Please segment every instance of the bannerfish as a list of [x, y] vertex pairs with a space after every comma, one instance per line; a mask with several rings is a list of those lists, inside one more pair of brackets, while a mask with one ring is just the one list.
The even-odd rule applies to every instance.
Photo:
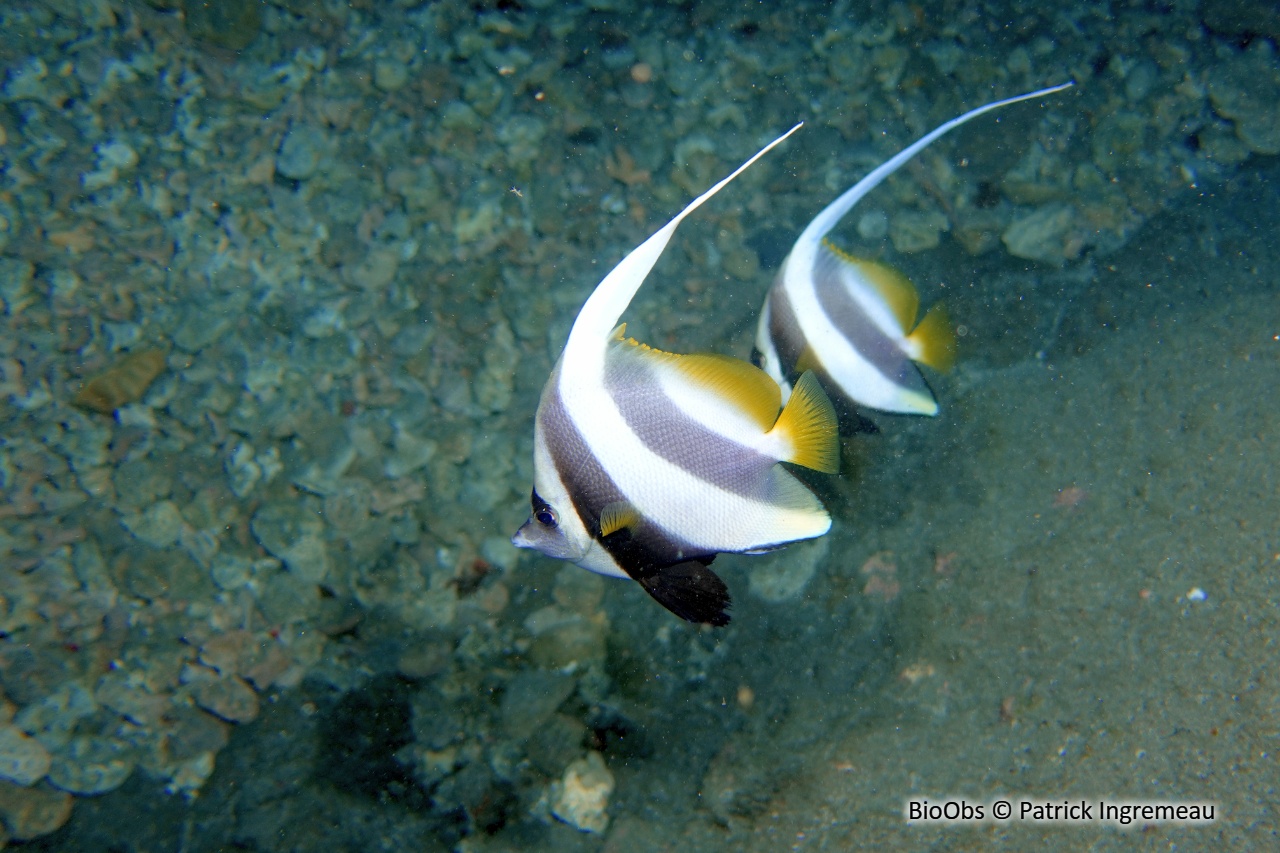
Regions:
[[939, 302], [916, 324], [920, 300], [914, 285], [899, 272], [883, 264], [850, 256], [824, 238], [856, 203], [910, 159], [941, 136], [982, 114], [1019, 101], [1046, 96], [1075, 85], [1070, 82], [986, 104], [944, 123], [869, 173], [819, 213], [802, 232], [777, 274], [760, 315], [755, 346], [757, 362], [788, 394], [792, 378], [807, 370], [816, 372], [825, 388], [841, 403], [843, 417], [865, 423], [852, 406], [903, 414], [936, 415], [939, 406], [915, 363], [946, 371], [955, 363], [956, 339], [944, 307]]
[[832, 521], [818, 498], [778, 462], [834, 473], [839, 465], [836, 411], [812, 373], [799, 378], [784, 409], [779, 384], [749, 362], [716, 354], [677, 354], [660, 351], [628, 338], [618, 321], [682, 220], [801, 125], [796, 125], [698, 198], [625, 257], [597, 286], [578, 314], [559, 359], [543, 389], [535, 420], [532, 513], [511, 541], [604, 575], [634, 578], [659, 603], [686, 621], [725, 625], [731, 598], [725, 584], [708, 566], [718, 553], [758, 553], [826, 534]]

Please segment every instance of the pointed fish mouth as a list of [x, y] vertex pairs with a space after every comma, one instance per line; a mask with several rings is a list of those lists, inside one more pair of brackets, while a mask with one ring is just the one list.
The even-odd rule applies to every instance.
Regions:
[[536, 547], [535, 543], [527, 536], [526, 531], [533, 522], [533, 519], [528, 519], [515, 533], [511, 538], [511, 543], [518, 548], [532, 549]]

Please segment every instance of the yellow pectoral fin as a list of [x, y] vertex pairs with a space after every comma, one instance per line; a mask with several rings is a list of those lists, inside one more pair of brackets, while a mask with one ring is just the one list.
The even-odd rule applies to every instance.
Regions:
[[943, 304], [935, 304], [906, 339], [911, 359], [941, 371], [948, 371], [954, 366], [957, 352], [957, 340], [947, 312]]
[[602, 510], [599, 521], [601, 539], [624, 528], [634, 530], [639, 523], [640, 517], [632, 505], [625, 501], [616, 501], [606, 505]]
[[772, 430], [786, 439], [792, 450], [790, 457], [784, 460], [825, 473], [837, 473], [839, 469], [839, 443], [837, 417], [833, 406], [813, 372], [805, 372], [797, 382], [786, 406], [778, 417]]
[[762, 431], [768, 431], [777, 419], [781, 400], [781, 392], [777, 384], [764, 372], [750, 363], [732, 357], [707, 353], [681, 356], [672, 364], [687, 380], [734, 405], [759, 425]]

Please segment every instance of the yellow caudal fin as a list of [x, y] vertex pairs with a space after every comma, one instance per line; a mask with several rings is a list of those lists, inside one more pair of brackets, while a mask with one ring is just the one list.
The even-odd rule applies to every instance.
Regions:
[[938, 303], [934, 305], [906, 339], [908, 353], [913, 360], [941, 371], [948, 371], [954, 366], [957, 352], [957, 340], [947, 312], [942, 304]]
[[796, 383], [786, 406], [778, 417], [773, 429], [792, 449], [790, 456], [783, 460], [825, 473], [837, 473], [839, 469], [839, 449], [837, 416], [833, 406], [813, 372], [805, 372]]

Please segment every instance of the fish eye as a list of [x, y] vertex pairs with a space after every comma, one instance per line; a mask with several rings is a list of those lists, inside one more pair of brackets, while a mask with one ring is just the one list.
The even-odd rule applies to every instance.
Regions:
[[550, 529], [554, 529], [558, 523], [556, 512], [552, 508], [534, 489], [531, 494], [532, 517], [536, 520], [543, 526]]

